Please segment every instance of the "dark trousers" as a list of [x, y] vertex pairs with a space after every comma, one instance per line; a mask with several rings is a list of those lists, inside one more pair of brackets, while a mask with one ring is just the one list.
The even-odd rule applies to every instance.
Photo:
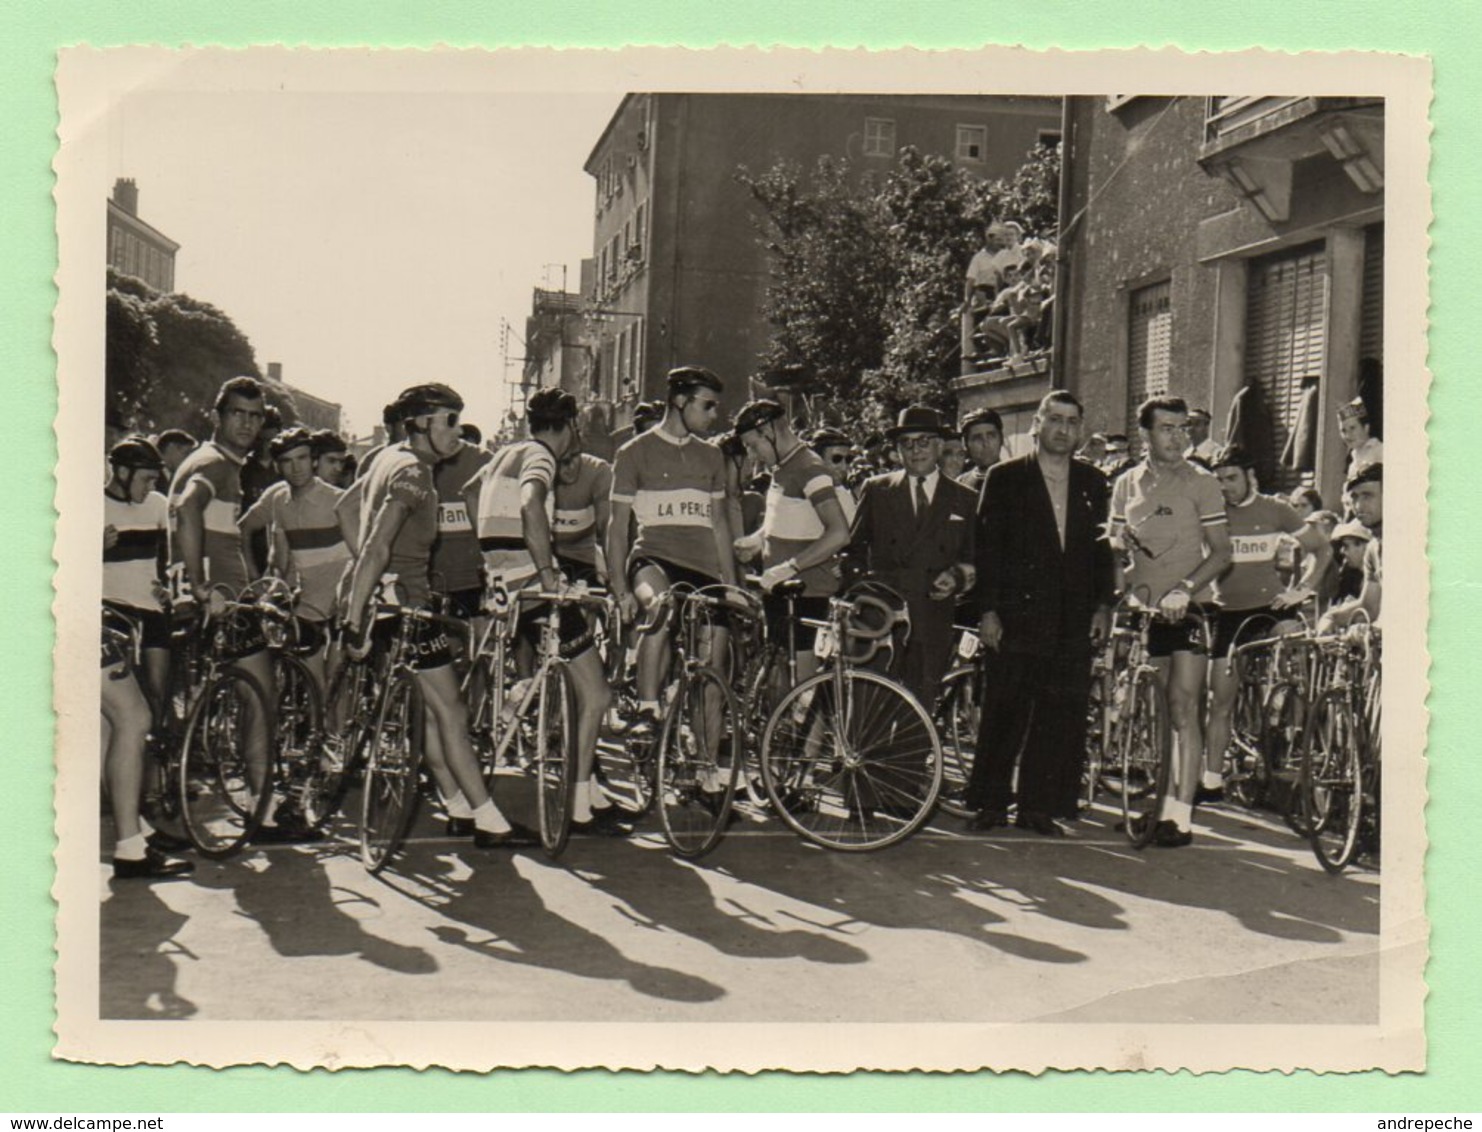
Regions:
[[976, 755], [966, 800], [975, 809], [1006, 809], [1014, 799], [1013, 776], [1016, 760], [1019, 764], [1017, 792], [1020, 813], [1040, 813], [1071, 820], [1077, 816], [1077, 798], [1084, 753], [1090, 683], [1091, 655], [1085, 647], [1072, 647], [1055, 656], [989, 654], [983, 661], [985, 687]]

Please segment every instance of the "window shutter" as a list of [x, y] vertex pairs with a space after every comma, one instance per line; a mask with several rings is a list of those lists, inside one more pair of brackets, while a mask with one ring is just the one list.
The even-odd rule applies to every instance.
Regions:
[[1131, 453], [1140, 454], [1141, 444], [1137, 421], [1138, 408], [1148, 398], [1167, 393], [1169, 385], [1172, 318], [1170, 281], [1165, 281], [1132, 292], [1129, 307], [1129, 335], [1127, 432]]
[[1368, 227], [1365, 231], [1365, 245], [1361, 308], [1360, 357], [1383, 361], [1383, 292], [1384, 270], [1384, 227], [1382, 223]]

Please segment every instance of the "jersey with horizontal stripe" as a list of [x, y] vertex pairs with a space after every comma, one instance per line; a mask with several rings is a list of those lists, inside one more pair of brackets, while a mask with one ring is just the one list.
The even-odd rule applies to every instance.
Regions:
[[159, 580], [159, 564], [166, 547], [168, 528], [168, 503], [163, 495], [151, 491], [139, 505], [104, 494], [104, 524], [114, 528], [118, 535], [114, 546], [103, 550], [102, 599], [146, 610], [157, 611], [163, 608], [155, 590]]
[[524, 535], [521, 496], [523, 486], [528, 483], [542, 484], [546, 492], [546, 516], [549, 523], [554, 521], [556, 461], [551, 449], [541, 441], [532, 439], [511, 445], [502, 450], [469, 481], [478, 487], [476, 529], [487, 578], [491, 581], [501, 580], [506, 589], [513, 590], [532, 584], [537, 579], [537, 569]]
[[483, 447], [464, 442], [456, 454], [439, 463], [434, 470], [434, 479], [438, 495], [438, 534], [433, 550], [432, 571], [446, 593], [452, 593], [479, 588], [481, 584], [480, 567], [481, 563], [480, 550], [463, 494], [463, 488], [476, 473], [494, 457]]
[[[194, 483], [204, 484], [208, 493], [203, 515], [204, 533], [203, 543], [204, 567], [208, 586], [226, 586], [236, 596], [249, 582], [238, 523], [242, 498], [240, 476], [245, 460], [231, 454], [213, 440], [207, 440], [189, 453], [177, 469], [172, 482], [169, 499], [172, 511], [172, 524], [178, 523], [178, 516], [174, 514], [185, 491]], [[178, 545], [172, 541], [171, 561], [181, 561]]]
[[684, 567], [718, 580], [721, 576], [714, 530], [714, 516], [725, 498], [724, 458], [718, 447], [692, 435], [676, 439], [659, 425], [626, 442], [618, 451], [614, 460], [612, 502], [631, 505], [638, 527], [638, 536], [630, 558], [652, 558]]
[[363, 545], [374, 529], [374, 518], [384, 505], [391, 502], [401, 503], [408, 512], [392, 543], [386, 571], [396, 575], [403, 589], [407, 603], [416, 606], [426, 605], [430, 597], [429, 570], [432, 546], [437, 532], [437, 496], [433, 476], [433, 459], [416, 452], [405, 443], [386, 447], [379, 455], [366, 478], [361, 505], [360, 535]]
[[597, 534], [595, 501], [609, 498], [612, 488], [612, 464], [590, 453], [582, 453], [577, 458], [576, 479], [571, 483], [566, 483], [558, 476], [555, 489], [555, 548], [558, 556], [592, 566], [596, 565]]
[[[806, 447], [799, 446], [774, 469], [766, 500], [762, 526], [764, 567], [770, 567], [794, 557], [823, 536], [825, 529], [817, 508], [825, 501], [837, 499], [834, 482], [821, 458]], [[829, 596], [839, 591], [839, 577], [826, 562], [803, 570], [798, 576], [805, 582], [804, 596]]]
[[1290, 505], [1275, 496], [1253, 493], [1245, 502], [1226, 507], [1232, 551], [1232, 564], [1215, 583], [1216, 599], [1226, 608], [1232, 610], [1252, 610], [1268, 607], [1284, 588], [1275, 562], [1282, 534], [1290, 534], [1302, 530], [1303, 522]]
[[[1170, 590], [1198, 569], [1206, 556], [1205, 530], [1227, 524], [1224, 499], [1215, 476], [1185, 461], [1160, 471], [1144, 460], [1118, 478], [1112, 491], [1111, 514], [1113, 530], [1124, 532], [1131, 544], [1132, 569], [1126, 580], [1130, 591], [1155, 604]], [[1212, 590], [1208, 583], [1192, 598], [1197, 601], [1209, 600]]]
[[309, 620], [327, 620], [334, 615], [336, 591], [351, 553], [341, 533], [336, 506], [343, 492], [316, 477], [296, 496], [286, 483], [275, 485], [266, 492], [259, 503], [266, 503], [272, 527], [282, 532], [289, 547], [291, 577], [301, 589], [296, 613]]

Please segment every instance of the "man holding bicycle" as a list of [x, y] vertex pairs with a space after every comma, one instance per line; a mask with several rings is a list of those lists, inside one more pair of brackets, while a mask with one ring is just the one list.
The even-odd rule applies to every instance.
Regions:
[[1173, 787], [1163, 803], [1153, 842], [1164, 847], [1182, 847], [1192, 842], [1192, 810], [1204, 763], [1203, 706], [1209, 651], [1207, 622], [1213, 611], [1211, 586], [1231, 562], [1231, 545], [1224, 497], [1214, 476], [1186, 461], [1188, 408], [1182, 397], [1158, 396], [1143, 402], [1137, 415], [1147, 458], [1117, 479], [1111, 495], [1111, 536], [1127, 550], [1131, 568], [1124, 576], [1125, 588], [1158, 611], [1159, 619], [1149, 636], [1149, 649], [1166, 689], [1177, 754], [1173, 767]]
[[[608, 559], [612, 592], [629, 624], [640, 608], [651, 618], [672, 585], [683, 582], [696, 588], [722, 583], [734, 586], [737, 580], [729, 519], [726, 513], [726, 461], [719, 448], [703, 439], [715, 426], [724, 384], [707, 368], [686, 366], [670, 371], [667, 378], [668, 402], [662, 422], [621, 446], [614, 461], [611, 519], [608, 528]], [[640, 635], [637, 660], [639, 716], [628, 734], [637, 737], [655, 734], [659, 716], [659, 695], [669, 654], [669, 626], [658, 625]], [[712, 655], [723, 655], [724, 642], [718, 629], [711, 642]], [[630, 546], [630, 523], [637, 516], [637, 541]]]
[[[460, 444], [459, 418], [464, 404], [458, 394], [444, 384], [429, 384], [410, 387], [397, 398], [394, 415], [405, 426], [406, 440], [382, 451], [365, 477], [360, 526], [363, 540], [351, 579], [343, 620], [350, 641], [365, 641], [372, 617], [368, 605], [373, 591], [389, 571], [405, 591], [406, 605], [426, 609], [432, 598], [429, 573], [433, 542], [437, 536], [438, 500], [432, 469], [439, 460], [454, 454]], [[418, 625], [414, 648], [417, 685], [429, 709], [426, 732], [426, 761], [453, 818], [472, 817], [475, 845], [482, 849], [538, 844], [535, 832], [509, 822], [489, 796], [468, 732], [468, 713], [453, 665], [452, 649], [444, 628], [433, 622]]]
[[[542, 389], [529, 398], [525, 417], [531, 439], [504, 447], [463, 489], [469, 510], [476, 518], [476, 529], [489, 591], [506, 599], [526, 588], [559, 594], [568, 584], [556, 564], [554, 522], [559, 461], [580, 448], [575, 397], [559, 388]], [[582, 610], [573, 604], [556, 608], [561, 655], [572, 678], [577, 710], [577, 763], [572, 827], [575, 831], [625, 837], [633, 828], [615, 819], [613, 805], [591, 779], [600, 724], [612, 698], [590, 624]], [[543, 623], [552, 612], [547, 603], [526, 606], [519, 614], [517, 631], [531, 649], [538, 648]]]
[[[1240, 446], [1226, 445], [1209, 460], [1225, 500], [1233, 562], [1214, 584], [1220, 608], [1215, 623], [1206, 744], [1206, 759], [1195, 804], [1223, 800], [1222, 760], [1230, 739], [1231, 717], [1239, 681], [1233, 650], [1239, 645], [1301, 627], [1299, 608], [1312, 594], [1332, 555], [1327, 540], [1317, 525], [1305, 524], [1286, 500], [1259, 492], [1253, 459]], [[1293, 537], [1306, 553], [1303, 579], [1290, 590], [1285, 588], [1277, 568], [1277, 553], [1283, 536]]]
[[1357, 598], [1334, 606], [1324, 617], [1319, 626], [1320, 631], [1331, 632], [1345, 627], [1355, 619], [1365, 615], [1371, 623], [1378, 624], [1381, 606], [1382, 568], [1383, 463], [1373, 463], [1365, 466], [1353, 474], [1345, 484], [1345, 494], [1349, 505], [1358, 521], [1371, 532], [1372, 537], [1365, 549], [1362, 588]]

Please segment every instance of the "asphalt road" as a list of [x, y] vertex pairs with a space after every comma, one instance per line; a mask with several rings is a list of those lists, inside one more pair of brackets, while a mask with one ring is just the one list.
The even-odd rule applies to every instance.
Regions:
[[1195, 843], [1188, 848], [1131, 850], [1113, 828], [1116, 814], [1098, 809], [1062, 841], [1013, 830], [969, 836], [954, 819], [941, 818], [904, 844], [873, 854], [844, 855], [807, 847], [775, 822], [748, 814], [713, 854], [695, 864], [672, 858], [655, 831], [627, 840], [576, 839], [556, 863], [536, 851], [481, 851], [446, 837], [424, 816], [399, 861], [379, 879], [366, 875], [347, 836], [316, 845], [257, 848], [225, 863], [201, 862], [191, 882], [114, 882], [101, 862], [101, 1010], [103, 1018], [794, 1021], [1376, 1022], [1380, 877], [1374, 873], [1323, 874], [1308, 848], [1271, 816], [1213, 807], [1200, 811]]

